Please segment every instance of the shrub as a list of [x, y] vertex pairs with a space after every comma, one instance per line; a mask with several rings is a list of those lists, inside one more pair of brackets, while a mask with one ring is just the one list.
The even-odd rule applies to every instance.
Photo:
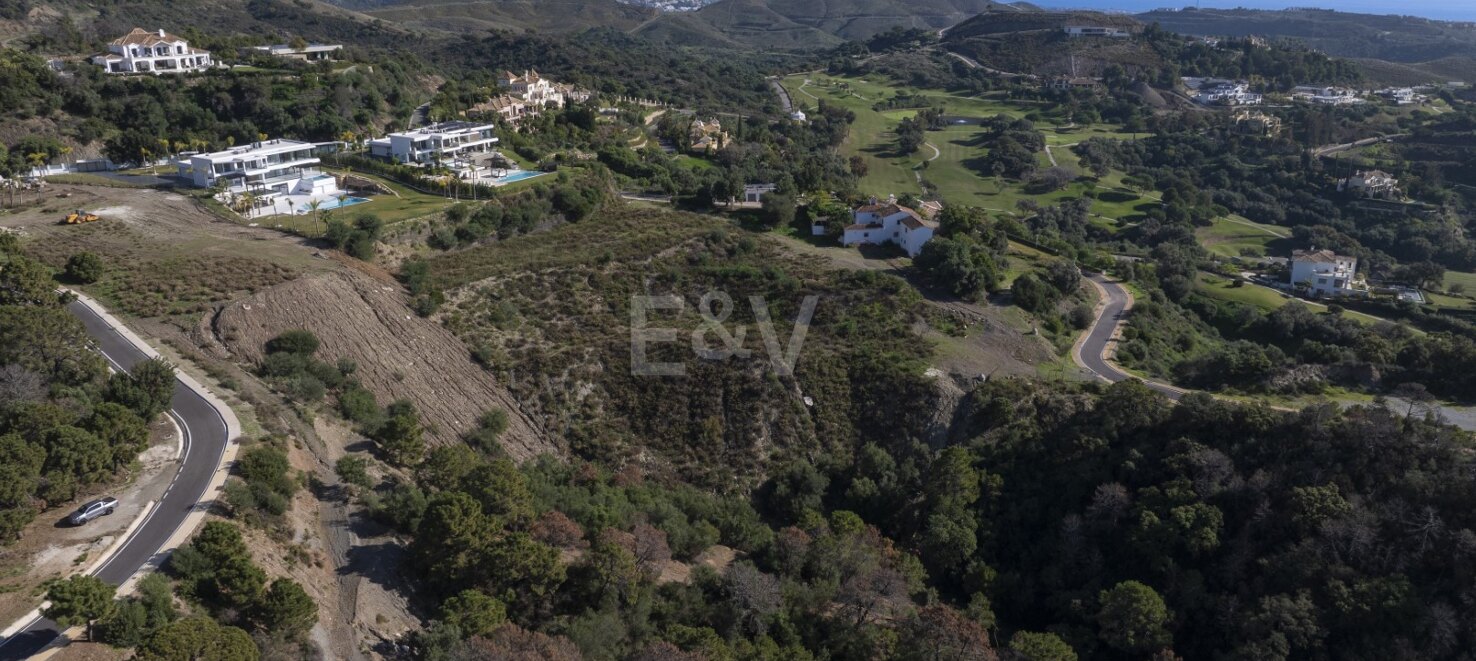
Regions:
[[89, 284], [97, 282], [103, 274], [104, 266], [100, 258], [95, 254], [88, 252], [82, 252], [73, 255], [67, 260], [64, 271], [65, 278], [73, 282], [83, 284]]

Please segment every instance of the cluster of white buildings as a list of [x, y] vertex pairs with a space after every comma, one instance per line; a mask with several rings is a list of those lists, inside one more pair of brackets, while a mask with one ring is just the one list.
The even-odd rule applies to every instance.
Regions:
[[933, 236], [938, 227], [937, 223], [922, 216], [918, 211], [899, 205], [894, 198], [880, 204], [875, 200], [852, 211], [852, 224], [844, 229], [842, 240], [843, 246], [893, 244], [899, 246], [911, 257], [917, 256], [925, 245]]
[[1264, 95], [1251, 92], [1247, 82], [1216, 79], [1206, 79], [1184, 78], [1185, 86], [1195, 93], [1194, 100], [1203, 105], [1235, 106], [1260, 105], [1264, 102]]
[[219, 188], [221, 200], [249, 216], [309, 213], [316, 203], [318, 208], [332, 208], [344, 203], [347, 194], [340, 190], [335, 177], [319, 170], [318, 144], [287, 139], [278, 139], [258, 142], [210, 153], [182, 153], [177, 161], [178, 174], [199, 188]]
[[1426, 98], [1422, 95], [1418, 94], [1411, 88], [1387, 88], [1375, 92], [1376, 95], [1396, 105], [1410, 105], [1423, 102]]
[[1338, 255], [1331, 250], [1297, 250], [1293, 252], [1291, 263], [1291, 287], [1302, 290], [1315, 297], [1359, 297], [1368, 295], [1369, 289], [1365, 282], [1357, 277], [1357, 258]]
[[121, 74], [142, 73], [182, 73], [203, 71], [214, 65], [210, 52], [190, 46], [187, 40], [160, 29], [152, 32], [135, 27], [131, 32], [110, 42], [108, 52], [91, 57], [91, 61], [109, 73]]
[[590, 97], [589, 93], [566, 84], [560, 84], [543, 77], [535, 70], [530, 69], [521, 74], [505, 71], [497, 77], [500, 94], [467, 110], [466, 116], [476, 118], [500, 118], [513, 124], [524, 118], [536, 116], [548, 108], [559, 109], [570, 103], [587, 101]]

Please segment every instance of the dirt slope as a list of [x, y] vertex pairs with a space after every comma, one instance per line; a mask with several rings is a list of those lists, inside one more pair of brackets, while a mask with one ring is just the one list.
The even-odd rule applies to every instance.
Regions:
[[358, 364], [357, 376], [384, 404], [397, 399], [410, 399], [427, 423], [432, 443], [456, 443], [461, 434], [473, 427], [479, 414], [495, 406], [509, 412], [509, 426], [501, 441], [509, 455], [519, 461], [545, 453], [561, 454], [560, 448], [530, 422], [514, 400], [490, 374], [473, 363], [461, 341], [440, 326], [419, 317], [408, 308], [399, 289], [354, 271], [310, 275], [263, 291], [228, 305], [202, 327], [201, 334], [242, 362], [260, 361], [265, 342], [283, 331], [300, 327], [312, 331], [323, 342], [318, 356], [326, 360], [351, 359]]

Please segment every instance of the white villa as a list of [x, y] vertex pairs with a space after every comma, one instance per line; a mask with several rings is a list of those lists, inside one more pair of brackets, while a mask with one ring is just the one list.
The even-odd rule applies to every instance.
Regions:
[[1304, 86], [1293, 87], [1292, 94], [1293, 98], [1312, 103], [1326, 105], [1353, 105], [1365, 103], [1363, 99], [1359, 97], [1356, 91], [1346, 88], [1330, 86]]
[[519, 75], [507, 70], [498, 78], [498, 85], [509, 95], [528, 105], [562, 107], [566, 101], [562, 87], [543, 77], [535, 70], [530, 69]]
[[881, 205], [875, 201], [852, 211], [853, 224], [845, 228], [841, 243], [846, 246], [861, 244], [879, 245], [885, 243], [892, 243], [902, 247], [909, 256], [915, 257], [932, 237], [938, 226], [936, 222], [924, 219], [918, 212], [890, 201]]
[[92, 63], [103, 67], [107, 73], [174, 73], [202, 71], [211, 67], [213, 63], [209, 52], [191, 47], [185, 39], [169, 34], [162, 29], [152, 33], [136, 27], [130, 33], [111, 42], [108, 53], [93, 56]]
[[190, 180], [194, 186], [202, 188], [223, 187], [222, 200], [235, 206], [247, 206], [246, 215], [307, 213], [313, 200], [322, 203], [342, 197], [335, 178], [318, 170], [317, 144], [286, 139], [276, 139], [209, 153], [182, 154], [177, 164], [179, 175]]
[[744, 186], [743, 201], [746, 204], [755, 204], [763, 202], [763, 196], [777, 191], [777, 184], [771, 183], [760, 183], [758, 184], [748, 184]]
[[1067, 26], [1062, 29], [1070, 38], [1095, 37], [1118, 38], [1127, 38], [1132, 36], [1131, 32], [1127, 30], [1119, 28], [1095, 26]]
[[1344, 297], [1349, 296], [1365, 296], [1368, 292], [1367, 285], [1357, 278], [1357, 259], [1353, 257], [1341, 256], [1329, 250], [1295, 250], [1291, 260], [1291, 286], [1304, 289], [1314, 296]]
[[1397, 200], [1401, 196], [1398, 187], [1398, 180], [1391, 175], [1380, 170], [1363, 171], [1359, 170], [1351, 177], [1339, 180], [1337, 188], [1339, 192], [1348, 192], [1359, 197], [1370, 199]]
[[1421, 101], [1421, 97], [1411, 88], [1389, 88], [1378, 91], [1377, 95], [1397, 105], [1410, 105]]
[[499, 118], [511, 123], [515, 123], [526, 117], [535, 117], [548, 107], [561, 108], [569, 103], [586, 101], [592, 96], [589, 92], [545, 79], [535, 70], [530, 69], [520, 75], [507, 70], [498, 76], [498, 85], [502, 93], [472, 107], [463, 114], [468, 117], [484, 119]]
[[1224, 105], [1228, 106], [1259, 105], [1263, 103], [1263, 95], [1249, 92], [1248, 83], [1241, 81], [1207, 80], [1199, 88], [1194, 100], [1203, 105]]
[[277, 57], [307, 61], [320, 61], [333, 59], [335, 53], [342, 50], [342, 45], [336, 44], [308, 44], [300, 48], [285, 44], [261, 46], [252, 47], [252, 50], [261, 51]]
[[390, 133], [387, 137], [369, 141], [370, 156], [407, 164], [450, 163], [473, 154], [492, 152], [500, 140], [494, 136], [495, 124], [460, 121], [454, 121], [434, 124], [409, 131]]

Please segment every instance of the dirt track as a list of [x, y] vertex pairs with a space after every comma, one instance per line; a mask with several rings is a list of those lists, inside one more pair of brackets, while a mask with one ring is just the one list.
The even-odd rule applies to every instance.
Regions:
[[265, 342], [283, 331], [300, 327], [314, 332], [323, 344], [318, 356], [328, 360], [347, 358], [358, 363], [357, 377], [386, 404], [397, 399], [410, 399], [430, 426], [430, 440], [443, 444], [456, 442], [461, 434], [474, 427], [477, 417], [490, 408], [501, 408], [509, 413], [509, 426], [501, 441], [510, 456], [518, 461], [547, 453], [560, 454], [560, 450], [522, 414], [514, 399], [471, 359], [462, 342], [439, 325], [414, 315], [398, 289], [352, 271], [310, 275], [272, 288], [227, 305], [214, 319], [202, 322], [201, 335], [213, 339], [240, 361], [255, 362], [261, 359]]

